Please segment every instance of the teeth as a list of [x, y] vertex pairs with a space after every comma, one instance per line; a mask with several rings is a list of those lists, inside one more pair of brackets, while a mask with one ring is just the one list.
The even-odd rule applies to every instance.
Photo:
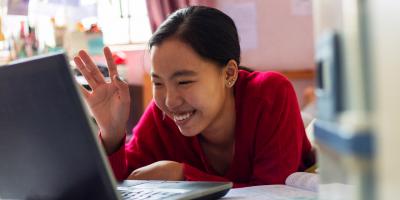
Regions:
[[177, 121], [182, 121], [188, 118], [192, 115], [193, 112], [189, 112], [184, 114], [178, 115], [174, 115], [174, 120]]

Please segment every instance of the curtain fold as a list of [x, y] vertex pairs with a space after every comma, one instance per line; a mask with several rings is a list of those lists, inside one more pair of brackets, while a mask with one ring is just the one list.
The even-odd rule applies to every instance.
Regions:
[[193, 5], [202, 5], [212, 7], [216, 6], [215, 5], [215, 0], [146, 0], [149, 19], [150, 21], [150, 25], [153, 33], [155, 32], [158, 27], [168, 16], [168, 15], [181, 8], [182, 8]]

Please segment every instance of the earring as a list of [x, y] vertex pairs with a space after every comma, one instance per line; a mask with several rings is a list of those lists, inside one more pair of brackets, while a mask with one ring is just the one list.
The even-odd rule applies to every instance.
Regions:
[[231, 79], [228, 83], [228, 86], [232, 87], [234, 85], [235, 81], [233, 78], [232, 81]]

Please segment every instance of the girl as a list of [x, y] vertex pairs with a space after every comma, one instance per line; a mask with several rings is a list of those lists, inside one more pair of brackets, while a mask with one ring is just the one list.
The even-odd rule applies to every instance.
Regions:
[[233, 181], [235, 187], [239, 187], [263, 184], [282, 184], [288, 175], [294, 172], [304, 170], [314, 164], [314, 155], [309, 141], [306, 137], [295, 93], [289, 81], [280, 74], [272, 72], [251, 72], [240, 69], [240, 49], [238, 35], [235, 25], [231, 18], [217, 9], [199, 6], [193, 6], [176, 11], [160, 26], [149, 41], [151, 60], [151, 73], [154, 101], [148, 106], [141, 119], [133, 130], [133, 136], [129, 143], [125, 144], [125, 127], [129, 114], [130, 99], [128, 85], [119, 79], [109, 48], [104, 49], [112, 82], [107, 83], [87, 53], [82, 50], [74, 60], [91, 87], [92, 91], [80, 88], [100, 128], [100, 136], [117, 180], [132, 179], [152, 179], [206, 181]]

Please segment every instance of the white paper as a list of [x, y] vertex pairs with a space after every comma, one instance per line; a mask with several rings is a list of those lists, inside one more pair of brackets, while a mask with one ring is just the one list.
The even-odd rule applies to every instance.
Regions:
[[287, 177], [286, 181], [285, 182], [286, 185], [294, 187], [311, 191], [316, 192], [318, 192], [319, 178], [320, 177], [316, 174], [303, 172], [296, 172]]
[[226, 196], [221, 199], [227, 199], [236, 200], [246, 199], [257, 200], [287, 200], [291, 199], [312, 200], [316, 200], [318, 196], [317, 192], [313, 192], [296, 188], [290, 186], [284, 185], [263, 185], [259, 186], [246, 187], [244, 188], [231, 189]]
[[292, 8], [292, 13], [293, 15], [302, 16], [308, 16], [312, 14], [312, 4], [311, 0], [291, 0]]
[[247, 3], [226, 4], [222, 4], [220, 8], [221, 10], [233, 19], [238, 30], [240, 41], [241, 49], [243, 50], [256, 49], [258, 46], [257, 22], [257, 13], [256, 6], [254, 2], [245, 2]]
[[317, 174], [302, 172], [296, 172], [287, 177], [285, 184], [287, 185], [264, 185], [233, 189], [231, 189], [227, 195], [222, 199], [236, 199], [234, 200], [242, 199], [246, 199], [259, 200], [263, 199], [278, 200], [299, 199], [306, 200], [316, 200], [318, 196], [317, 192], [319, 183], [319, 177]]

